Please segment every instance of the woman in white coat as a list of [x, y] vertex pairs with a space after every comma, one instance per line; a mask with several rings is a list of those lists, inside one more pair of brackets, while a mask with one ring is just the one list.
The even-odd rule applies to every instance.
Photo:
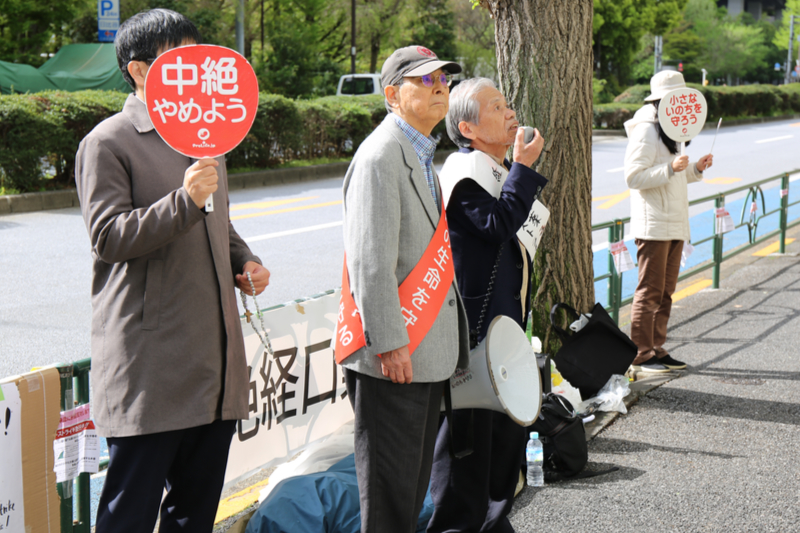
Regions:
[[625, 125], [629, 143], [626, 151], [624, 169], [626, 182], [631, 191], [631, 232], [635, 239], [639, 266], [639, 280], [634, 296], [631, 313], [631, 338], [638, 348], [638, 353], [632, 365], [633, 370], [644, 372], [663, 372], [686, 368], [685, 364], [672, 358], [664, 348], [673, 295], [676, 286], [684, 241], [690, 241], [687, 183], [702, 181], [702, 172], [712, 165], [712, 154], [704, 155], [699, 161], [690, 163], [688, 156], [679, 156], [680, 146], [664, 134], [658, 121], [658, 105], [662, 97], [671, 90], [686, 87], [683, 77], [679, 72], [665, 71], [657, 74], [651, 79], [651, 95], [645, 99], [646, 103]]

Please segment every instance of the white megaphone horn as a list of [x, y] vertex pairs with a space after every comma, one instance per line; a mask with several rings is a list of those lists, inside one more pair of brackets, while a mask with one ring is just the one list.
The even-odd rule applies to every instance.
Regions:
[[[511, 419], [522, 426], [530, 426], [537, 418], [541, 409], [542, 397], [541, 376], [533, 349], [525, 333], [513, 319], [500, 315], [491, 322], [486, 336], [478, 346], [471, 351], [469, 369], [457, 371], [449, 380], [453, 409], [467, 409], [474, 408], [487, 409], [506, 413]], [[441, 410], [445, 410], [443, 401]]]

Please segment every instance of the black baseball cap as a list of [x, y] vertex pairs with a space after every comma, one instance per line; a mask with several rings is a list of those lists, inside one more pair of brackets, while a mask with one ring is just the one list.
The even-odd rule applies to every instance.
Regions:
[[450, 74], [456, 74], [462, 71], [461, 66], [454, 62], [440, 60], [430, 49], [420, 46], [413, 45], [395, 50], [383, 64], [381, 72], [381, 82], [383, 87], [397, 84], [403, 77], [413, 77], [426, 75], [440, 69]]

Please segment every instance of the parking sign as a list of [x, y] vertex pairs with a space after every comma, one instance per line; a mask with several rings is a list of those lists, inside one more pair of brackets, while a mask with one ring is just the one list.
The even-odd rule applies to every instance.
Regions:
[[119, 26], [119, 0], [98, 0], [98, 37], [100, 42], [114, 42], [115, 37]]

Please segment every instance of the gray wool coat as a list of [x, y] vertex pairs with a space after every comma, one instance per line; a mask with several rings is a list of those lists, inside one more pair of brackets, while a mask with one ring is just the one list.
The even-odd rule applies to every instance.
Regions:
[[[351, 288], [362, 319], [367, 345], [343, 361], [342, 366], [354, 371], [383, 379], [378, 354], [402, 347], [409, 342], [397, 289], [421, 258], [436, 229], [440, 215], [429, 189], [417, 153], [390, 113], [373, 133], [361, 144], [346, 174], [343, 186], [344, 206], [344, 242]], [[436, 320], [426, 336], [411, 356], [414, 382], [436, 382], [448, 379], [456, 368], [467, 368], [469, 360], [468, 324], [462, 301], [454, 280]]]
[[219, 188], [214, 194], [214, 212], [207, 214], [197, 207], [182, 186], [185, 171], [193, 161], [171, 149], [154, 130], [143, 102], [130, 94], [122, 112], [102, 122], [82, 140], [76, 158], [76, 181], [83, 217], [90, 236], [93, 265], [91, 330], [93, 415], [100, 434], [107, 437], [125, 437], [194, 427], [220, 420], [247, 418], [249, 381], [235, 292], [234, 273], [241, 273], [246, 261], [259, 261], [229, 223], [227, 180], [224, 158], [219, 157]]

